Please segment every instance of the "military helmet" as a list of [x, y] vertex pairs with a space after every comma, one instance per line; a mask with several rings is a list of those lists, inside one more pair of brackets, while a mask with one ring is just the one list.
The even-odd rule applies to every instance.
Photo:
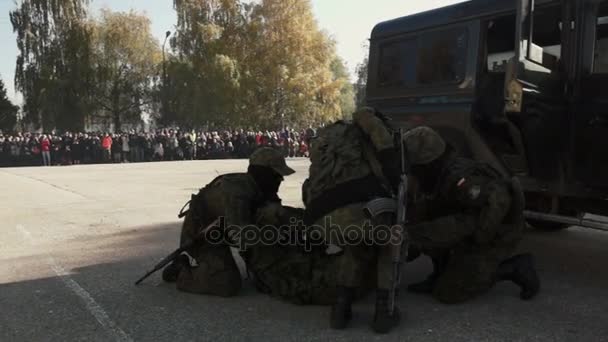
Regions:
[[406, 149], [407, 150], [408, 162], [414, 165], [423, 165], [431, 163], [442, 155], [446, 149], [446, 144], [442, 137], [434, 130], [426, 126], [422, 126], [410, 130], [404, 133], [403, 138]]
[[287, 176], [296, 172], [294, 170], [287, 166], [284, 156], [277, 150], [273, 148], [267, 147], [263, 147], [254, 151], [249, 160], [250, 165], [267, 167], [272, 169], [282, 176]]

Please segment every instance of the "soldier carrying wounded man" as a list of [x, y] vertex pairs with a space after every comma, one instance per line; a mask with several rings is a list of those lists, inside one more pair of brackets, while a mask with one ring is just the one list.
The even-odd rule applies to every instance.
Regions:
[[[395, 213], [387, 212], [372, 218], [366, 208], [371, 200], [395, 198], [399, 187], [401, 157], [410, 165], [408, 187], [418, 189], [407, 194], [412, 198], [424, 194], [426, 210], [424, 216], [419, 209], [408, 215], [410, 262], [422, 253], [433, 258], [434, 271], [426, 281], [407, 287], [412, 292], [430, 293], [443, 303], [463, 302], [487, 291], [498, 281], [509, 280], [520, 286], [522, 299], [530, 299], [538, 293], [540, 284], [530, 254], [509, 258], [523, 234], [523, 195], [515, 180], [505, 179], [489, 166], [458, 157], [452, 147], [430, 128], [422, 127], [405, 132], [403, 141], [404, 151], [397, 147], [402, 144], [384, 116], [371, 108], [364, 108], [353, 114], [353, 122], [339, 121], [320, 130], [311, 143], [309, 177], [303, 185], [302, 193], [305, 210], [283, 206], [277, 192], [284, 178], [294, 173], [280, 153], [272, 148], [260, 148], [251, 155], [247, 172], [219, 176], [193, 196], [186, 212], [180, 242], [180, 246], [189, 246], [163, 272], [163, 280], [175, 283], [179, 290], [192, 293], [229, 297], [237, 295], [242, 286], [242, 278], [230, 247], [238, 247], [248, 273], [259, 291], [298, 304], [331, 305], [329, 324], [334, 329], [344, 329], [352, 318], [352, 302], [376, 289], [376, 307], [371, 329], [379, 333], [387, 333], [399, 323], [400, 311], [393, 302], [395, 293], [390, 291], [397, 277], [392, 270], [390, 231], [387, 238], [386, 229], [395, 225]], [[211, 228], [200, 240], [200, 231], [220, 217], [221, 225]], [[340, 253], [328, 254], [328, 246], [336, 246]]]

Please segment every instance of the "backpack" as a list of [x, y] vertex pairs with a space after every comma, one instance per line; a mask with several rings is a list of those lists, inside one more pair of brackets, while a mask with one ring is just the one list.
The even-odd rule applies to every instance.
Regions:
[[364, 178], [373, 174], [381, 176], [381, 167], [374, 155], [373, 148], [368, 138], [356, 124], [344, 121], [338, 121], [318, 130], [317, 134], [311, 142], [309, 153], [311, 164], [309, 168], [309, 177], [303, 190], [304, 203], [308, 204], [326, 191], [348, 182]]

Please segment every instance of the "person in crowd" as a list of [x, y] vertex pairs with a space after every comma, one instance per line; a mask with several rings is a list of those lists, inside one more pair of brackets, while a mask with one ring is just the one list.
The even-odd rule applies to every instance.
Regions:
[[61, 164], [64, 165], [71, 165], [72, 163], [73, 155], [72, 157], [72, 152], [73, 138], [71, 133], [70, 132], [66, 132], [61, 140]]
[[305, 141], [303, 141], [300, 143], [299, 150], [299, 157], [308, 157], [308, 146]]
[[[103, 161], [105, 162], [109, 162], [111, 158], [111, 150], [113, 142], [113, 141], [109, 133], [106, 133], [101, 141], [102, 155]], [[93, 159], [97, 160], [97, 157]]]
[[53, 165], [60, 165], [61, 153], [60, 154], [61, 144], [62, 146], [61, 138], [58, 136], [53, 134], [53, 138], [51, 140], [51, 158], [53, 162]]
[[166, 146], [166, 154], [167, 160], [175, 160], [178, 145], [178, 141], [176, 136], [172, 129], [171, 131], [170, 129], [168, 139]]
[[190, 159], [192, 160], [196, 159], [197, 141], [197, 135], [194, 129], [192, 129], [190, 133], [190, 144], [191, 148], [190, 155]]
[[82, 138], [80, 133], [79, 135], [75, 137], [72, 146], [72, 155], [73, 165], [77, 165], [81, 163], [83, 152], [81, 142]]
[[142, 142], [144, 147], [143, 152], [143, 159], [145, 162], [149, 162], [153, 160], [154, 150], [154, 144], [153, 135], [149, 133], [145, 135], [144, 134]]
[[97, 135], [91, 135], [89, 141], [89, 146], [90, 150], [89, 155], [90, 160], [89, 162], [90, 164], [103, 162], [103, 156], [102, 139]]
[[201, 160], [205, 159], [206, 157], [206, 149], [207, 145], [206, 143], [206, 139], [204, 135], [199, 134], [197, 139], [196, 146], [197, 144], [196, 151], [196, 159]]
[[20, 166], [20, 159], [21, 151], [20, 147], [21, 143], [21, 138], [22, 137], [18, 136], [11, 140], [10, 149], [11, 160], [14, 165]]
[[40, 165], [41, 155], [40, 145], [39, 140], [37, 136], [31, 136], [29, 141], [28, 148], [31, 152], [31, 159], [29, 165], [32, 166], [38, 166]]
[[[117, 143], [112, 145], [111, 150], [113, 158], [113, 162], [116, 163], [121, 163], [122, 159], [122, 144]], [[113, 140], [118, 141], [120, 140], [118, 135], [114, 134], [113, 136]]]
[[161, 139], [157, 139], [154, 146], [154, 153], [153, 160], [156, 161], [163, 161], [164, 159], [164, 150], [163, 143]]
[[134, 138], [135, 142], [134, 144], [135, 148], [135, 157], [134, 155], [135, 162], [143, 162], [144, 160], [145, 141], [145, 137], [142, 133], [134, 134]]
[[0, 166], [17, 166], [58, 165], [106, 163], [135, 162], [159, 160], [195, 160], [236, 158], [247, 159], [258, 147], [270, 147], [278, 149], [285, 158], [307, 157], [308, 145], [306, 141], [308, 137], [307, 130], [298, 131], [292, 128], [276, 131], [267, 131], [248, 129], [217, 129], [181, 130], [174, 127], [147, 132], [138, 132], [134, 130], [123, 133], [83, 132], [64, 132], [34, 133], [26, 132], [9, 134], [5, 132], [0, 133]]
[[48, 135], [43, 135], [40, 143], [40, 147], [42, 155], [43, 163], [44, 166], [51, 166], [51, 154], [50, 156], [51, 143], [47, 136]]
[[122, 152], [123, 162], [130, 162], [130, 153], [129, 138], [127, 134], [122, 134], [121, 139], [122, 148]]
[[138, 162], [138, 138], [133, 129], [129, 133], [124, 135], [128, 137], [129, 155], [129, 161], [132, 162]]
[[93, 156], [94, 158], [94, 137], [93, 133], [87, 133], [83, 134], [83, 163], [86, 164], [90, 164], [94, 163]]

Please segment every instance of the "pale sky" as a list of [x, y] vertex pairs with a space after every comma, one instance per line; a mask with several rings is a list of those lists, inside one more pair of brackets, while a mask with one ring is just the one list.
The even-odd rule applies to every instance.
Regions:
[[[366, 53], [362, 46], [368, 38], [374, 25], [382, 21], [388, 20], [418, 12], [464, 1], [463, 0], [328, 0], [312, 0], [314, 11], [320, 27], [330, 33], [338, 43], [337, 48], [338, 54], [345, 60], [353, 78], [356, 65], [363, 59]], [[154, 34], [161, 40], [167, 30], [173, 31], [176, 20], [176, 16], [172, 6], [174, 0], [91, 0], [96, 14], [99, 8], [104, 7], [119, 11], [126, 11], [132, 8], [138, 11], [146, 12], [152, 20]], [[14, 72], [17, 53], [15, 38], [9, 18], [9, 12], [15, 8], [14, 0], [0, 0], [0, 45], [2, 49], [0, 53], [0, 76], [7, 86], [9, 98], [20, 105], [21, 101], [20, 95], [14, 93]]]

